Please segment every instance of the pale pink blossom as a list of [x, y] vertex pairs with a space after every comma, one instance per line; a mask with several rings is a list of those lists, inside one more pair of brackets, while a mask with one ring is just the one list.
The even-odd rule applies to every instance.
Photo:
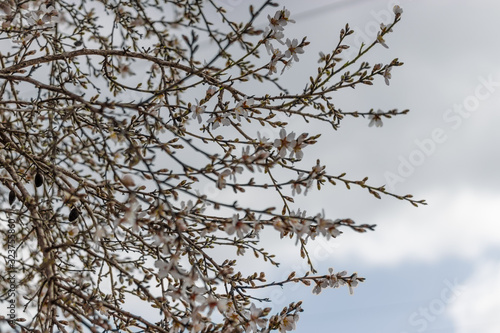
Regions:
[[296, 323], [298, 320], [298, 314], [293, 314], [295, 315], [288, 315], [283, 318], [280, 324], [279, 329], [280, 333], [284, 333], [287, 331], [291, 331], [296, 329]]
[[312, 168], [311, 177], [312, 178], [316, 177], [318, 175], [322, 174], [326, 167], [321, 165], [320, 162], [320, 161], [318, 158], [316, 165]]
[[273, 17], [272, 18], [269, 14], [267, 17], [269, 21], [269, 28], [273, 31], [280, 31], [284, 30], [283, 25], [282, 26], [283, 21], [281, 19], [281, 11], [277, 11]]
[[275, 73], [277, 73], [277, 61], [271, 60], [269, 64], [268, 65], [268, 71], [267, 75], [271, 75]]
[[369, 122], [369, 127], [371, 127], [374, 125], [377, 127], [382, 127], [383, 125], [382, 119], [381, 118], [382, 110], [378, 110], [377, 112], [369, 115], [370, 123]]
[[290, 18], [290, 11], [283, 7], [283, 9], [275, 14], [275, 16], [279, 13], [280, 16], [279, 23], [282, 26], [286, 26], [288, 22], [291, 23], [296, 23], [296, 21], [291, 19]]
[[380, 30], [377, 34], [377, 42], [384, 46], [385, 48], [389, 48], [384, 39], [383, 36], [382, 37]]
[[68, 230], [68, 236], [71, 238], [75, 238], [77, 236], [79, 232], [79, 228], [76, 226], [74, 226]]
[[32, 11], [27, 14], [26, 17], [28, 24], [32, 26], [43, 27], [51, 27], [55, 24], [52, 21], [53, 16], [58, 16], [58, 12], [54, 8], [53, 6], [47, 6], [46, 4], [42, 4], [38, 10]]
[[304, 52], [303, 48], [299, 46], [299, 43], [297, 39], [290, 40], [287, 37], [286, 44], [288, 48], [286, 52], [285, 53], [285, 57], [290, 58], [288, 57], [292, 57], [294, 61], [298, 62], [299, 60], [298, 55], [296, 54], [300, 54], [304, 53]]
[[392, 77], [390, 72], [392, 68], [393, 67], [387, 67], [383, 75], [385, 80], [386, 85], [389, 85], [390, 84], [389, 79], [391, 79], [391, 77]]
[[225, 188], [227, 182], [226, 181], [226, 176], [227, 178], [230, 174], [231, 176], [231, 170], [227, 169], [226, 169], [218, 175], [218, 178], [216, 184], [217, 188], [221, 189]]
[[224, 313], [227, 309], [227, 300], [223, 299], [218, 299], [210, 295], [204, 301], [200, 307], [201, 311], [202, 310], [208, 307], [209, 311], [208, 311], [207, 315], [210, 316], [215, 308], [217, 308], [218, 309], [220, 313]]
[[282, 31], [271, 30], [268, 28], [266, 28], [263, 33], [264, 40], [264, 44], [266, 48], [268, 54], [272, 54], [272, 50], [273, 48], [272, 44], [272, 40], [276, 40], [279, 43], [283, 45], [285, 43], [281, 40], [285, 37]]
[[316, 225], [316, 229], [318, 233], [324, 236], [328, 239], [331, 237], [335, 238], [341, 234], [342, 232], [338, 230], [336, 226], [336, 222], [331, 220], [332, 219], [327, 219], [326, 220], [325, 215], [323, 210], [322, 214], [317, 214], [315, 218]]
[[252, 303], [249, 310], [249, 319], [248, 324], [250, 329], [254, 332], [259, 332], [259, 327], [262, 328], [266, 327], [267, 321], [263, 316], [263, 310], [259, 308], [258, 308]]
[[134, 180], [133, 176], [129, 174], [125, 174], [121, 179], [122, 184], [126, 186], [127, 187], [134, 187], [136, 185]]
[[297, 160], [301, 160], [302, 159], [304, 154], [303, 155], [302, 147], [303, 149], [306, 145], [304, 142], [305, 138], [307, 138], [308, 133], [302, 133], [297, 139], [292, 142], [292, 147], [289, 158], [293, 158], [294, 154]]
[[286, 131], [283, 127], [280, 131], [280, 139], [275, 139], [274, 143], [274, 147], [278, 149], [278, 156], [283, 158], [286, 154], [287, 150], [289, 150], [293, 149], [292, 144], [293, 140], [294, 142], [295, 133], [293, 132], [287, 135]]
[[240, 116], [242, 116], [247, 119], [248, 115], [247, 109], [251, 108], [254, 103], [254, 99], [253, 98], [247, 99], [245, 97], [245, 99], [237, 103], [236, 108], [235, 106], [234, 112], [238, 121], [241, 121]]
[[355, 288], [358, 284], [357, 277], [357, 273], [354, 273], [351, 278], [349, 282], [348, 281], [349, 288], [349, 292], [352, 296], [353, 292], [353, 288]]
[[158, 276], [160, 279], [166, 277], [169, 273], [170, 270], [172, 266], [171, 264], [166, 262], [162, 260], [157, 260], [154, 265], [159, 269]]
[[215, 88], [217, 87], [211, 86], [207, 89], [206, 93], [209, 97], [210, 96], [214, 95], [217, 91], [219, 89]]
[[236, 233], [238, 238], [242, 238], [252, 230], [251, 226], [247, 223], [244, 222], [239, 219], [239, 214], [234, 214], [232, 218], [232, 220], [231, 224], [227, 224], [225, 228], [225, 231], [230, 235]]
[[302, 185], [300, 181], [293, 181], [291, 185], [292, 189], [292, 196], [295, 196], [297, 194], [301, 194], [302, 190], [301, 187]]
[[197, 119], [200, 124], [202, 122], [202, 118], [201, 115], [205, 112], [206, 106], [194, 105], [192, 105], [190, 109], [192, 113], [192, 117], [193, 119]]
[[229, 117], [229, 113], [226, 112], [222, 113], [215, 113], [215, 111], [209, 119], [208, 118], [208, 123], [212, 123], [212, 128], [214, 129], [218, 128], [221, 124], [224, 126], [229, 126], [231, 123], [230, 119], [227, 117]]

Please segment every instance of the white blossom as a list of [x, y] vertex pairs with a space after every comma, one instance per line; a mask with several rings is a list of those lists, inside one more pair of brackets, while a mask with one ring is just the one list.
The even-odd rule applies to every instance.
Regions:
[[290, 40], [287, 37], [286, 44], [288, 48], [286, 52], [285, 53], [285, 57], [290, 58], [288, 57], [292, 57], [294, 61], [298, 62], [299, 60], [298, 55], [296, 54], [300, 54], [304, 53], [304, 52], [303, 48], [299, 46], [299, 43], [297, 39]]
[[390, 25], [386, 25], [382, 23], [380, 25], [381, 31], [385, 31], [389, 30], [387, 31], [392, 32], [392, 29], [388, 30], [389, 26]]
[[231, 176], [231, 170], [227, 169], [226, 169], [218, 175], [218, 178], [216, 184], [217, 188], [221, 189], [225, 188], [226, 184], [226, 176], [227, 178], [230, 174]]
[[292, 143], [293, 143], [295, 135], [295, 133], [293, 132], [287, 135], [286, 131], [283, 127], [280, 131], [280, 139], [275, 139], [274, 143], [274, 147], [278, 149], [278, 156], [280, 157], [284, 157], [287, 151], [293, 149]]
[[78, 226], [75, 226], [71, 227], [68, 231], [68, 235], [70, 238], [74, 238], [78, 235], [79, 231], [79, 230]]
[[159, 269], [158, 276], [159, 278], [163, 278], [167, 276], [168, 275], [171, 268], [171, 264], [166, 262], [162, 260], [157, 260], [154, 265]]
[[311, 174], [311, 178], [313, 178], [322, 173], [326, 167], [321, 165], [319, 160], [317, 160], [317, 162], [315, 166], [313, 166]]
[[259, 332], [259, 327], [262, 328], [266, 327], [267, 321], [263, 316], [263, 310], [259, 308], [258, 308], [252, 303], [249, 310], [249, 322], [248, 320], [249, 329], [254, 332]]
[[251, 226], [247, 223], [244, 222], [240, 220], [239, 215], [240, 214], [234, 214], [232, 218], [232, 220], [231, 224], [227, 224], [225, 228], [225, 231], [230, 235], [236, 233], [238, 238], [242, 238], [252, 230]]
[[190, 109], [192, 113], [192, 117], [193, 119], [197, 119], [200, 124], [202, 121], [201, 115], [205, 112], [206, 106], [194, 105], [192, 105]]
[[208, 123], [211, 123], [213, 129], [217, 129], [221, 124], [224, 126], [228, 126], [232, 123], [231, 122], [229, 118], [229, 113], [227, 112], [222, 113], [218, 112], [214, 112], [210, 118], [208, 119]]
[[255, 159], [255, 157], [250, 152], [250, 146], [247, 146], [242, 148], [242, 152], [241, 159], [246, 166], [250, 171], [253, 171], [253, 167], [252, 165]]
[[369, 127], [371, 127], [374, 125], [377, 127], [382, 127], [383, 125], [382, 119], [380, 114], [383, 113], [382, 110], [379, 109], [376, 113], [372, 114], [369, 115], [370, 123], [369, 122]]
[[349, 282], [348, 281], [349, 288], [349, 292], [352, 296], [353, 292], [353, 288], [355, 288], [358, 284], [357, 277], [357, 273], [354, 273], [351, 278]]
[[269, 142], [269, 138], [263, 136], [262, 137], [260, 132], [257, 132], [257, 136], [258, 144], [259, 148], [268, 149], [270, 149], [273, 145]]
[[217, 87], [211, 86], [207, 89], [206, 93], [209, 97], [210, 96], [214, 95], [217, 91], [219, 89], [215, 88]]
[[235, 106], [234, 112], [238, 121], [241, 121], [240, 116], [242, 116], [247, 119], [248, 115], [247, 109], [251, 108], [251, 107], [254, 103], [254, 99], [252, 98], [249, 99], [245, 98], [245, 99], [237, 103], [236, 108]]
[[392, 67], [388, 66], [390, 67], [387, 67], [383, 75], [385, 80], [386, 85], [389, 85], [390, 83], [389, 81], [392, 77], [390, 72], [392, 68]]
[[298, 314], [293, 314], [295, 315], [288, 315], [283, 318], [280, 324], [279, 329], [280, 333], [284, 333], [287, 331], [291, 331], [296, 329], [296, 322], [297, 322], [299, 318]]
[[274, 40], [283, 45], [284, 43], [281, 38], [284, 38], [284, 33], [281, 31], [272, 30], [268, 28], [266, 28], [263, 33], [264, 40], [264, 44], [266, 48], [268, 54], [272, 54], [273, 47], [272, 42]]
[[383, 36], [382, 37], [380, 30], [377, 34], [377, 41], [386, 48], [389, 48], [384, 39]]
[[273, 31], [281, 31], [284, 29], [282, 20], [280, 20], [281, 16], [281, 11], [277, 11], [273, 17], [272, 18], [269, 14], [267, 17], [269, 21], [269, 28]]
[[33, 26], [42, 27], [51, 27], [55, 24], [52, 21], [53, 16], [57, 16], [58, 12], [54, 8], [53, 6], [47, 6], [46, 4], [42, 4], [38, 10], [30, 11], [26, 16], [27, 21], [29, 25]]
[[[290, 11], [283, 7], [284, 8], [280, 11], [279, 11], [280, 16], [279, 23], [281, 26], [286, 26], [288, 22], [292, 23], [296, 23], [296, 21], [291, 19], [290, 18]], [[277, 15], [278, 13], [278, 12], [276, 13]]]
[[292, 196], [295, 196], [297, 194], [301, 194], [302, 190], [301, 188], [302, 184], [300, 180], [300, 176], [299, 179], [297, 181], [293, 181], [291, 185], [292, 189]]
[[303, 153], [302, 148], [303, 148], [307, 145], [303, 142], [308, 135], [307, 133], [302, 133], [297, 139], [292, 142], [292, 146], [291, 150], [290, 155], [289, 157], [293, 159], [294, 155], [297, 160], [301, 160], [302, 159], [304, 154]]
[[209, 316], [212, 314], [214, 309], [216, 308], [218, 309], [220, 313], [224, 313], [227, 309], [227, 300], [223, 299], [218, 299], [214, 297], [210, 294], [208, 297], [204, 299], [204, 300], [200, 306], [200, 310], [205, 310], [203, 309], [208, 308], [209, 310], [207, 314]]
[[277, 73], [277, 61], [271, 60], [269, 64], [268, 65], [268, 71], [267, 75], [271, 75], [275, 73]]

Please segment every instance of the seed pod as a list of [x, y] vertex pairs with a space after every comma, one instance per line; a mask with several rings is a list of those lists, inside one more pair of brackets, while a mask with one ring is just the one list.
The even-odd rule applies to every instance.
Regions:
[[77, 209], [76, 208], [72, 208], [72, 210], [70, 212], [69, 217], [69, 221], [71, 222], [77, 219], [79, 215], [79, 213]]
[[43, 184], [43, 176], [39, 173], [37, 172], [35, 176], [35, 186], [38, 187], [42, 186]]
[[12, 207], [12, 205], [14, 202], [16, 198], [15, 192], [12, 189], [9, 194], [9, 203]]

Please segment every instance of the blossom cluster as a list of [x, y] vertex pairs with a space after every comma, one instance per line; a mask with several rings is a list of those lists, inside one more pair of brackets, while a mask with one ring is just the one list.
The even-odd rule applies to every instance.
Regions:
[[55, 9], [53, 5], [50, 5], [41, 1], [20, 2], [10, 1], [3, 1], [0, 5], [0, 9], [5, 15], [0, 16], [1, 27], [8, 30], [15, 29], [25, 29], [30, 30], [29, 32], [18, 36], [14, 33], [12, 34], [14, 42], [21, 43], [22, 41], [30, 39], [36, 36], [37, 32], [36, 30], [52, 28], [55, 24], [59, 15], [59, 11]]
[[292, 191], [292, 195], [301, 194], [302, 192], [302, 188], [305, 187], [304, 195], [307, 195], [308, 191], [312, 186], [315, 180], [319, 182], [320, 180], [321, 182], [325, 173], [324, 169], [327, 167], [320, 165], [320, 160], [317, 160], [315, 165], [312, 167], [310, 172], [306, 176], [305, 172], [299, 172], [297, 180], [292, 180], [291, 183]]
[[[288, 37], [285, 42], [283, 42], [284, 34], [284, 30], [288, 23], [295, 23], [295, 21], [290, 18], [290, 11], [283, 7], [283, 9], [276, 11], [275, 15], [271, 17], [270, 15], [267, 16], [269, 23], [263, 33], [263, 41], [267, 50], [268, 54], [272, 55], [271, 60], [268, 65], [269, 75], [277, 72], [277, 66], [278, 62], [285, 63], [282, 72], [287, 68], [291, 67], [293, 61], [298, 62], [299, 60], [298, 55], [304, 53], [303, 47], [307, 45], [305, 38], [300, 42], [295, 38], [291, 40]], [[273, 41], [277, 41], [280, 45], [285, 45], [286, 49], [284, 53], [273, 45]]]
[[358, 278], [357, 273], [352, 274], [351, 276], [347, 276], [347, 272], [343, 271], [336, 273], [333, 272], [333, 268], [329, 268], [329, 272], [330, 274], [322, 278], [315, 279], [315, 285], [313, 289], [313, 293], [317, 294], [321, 293], [322, 289], [329, 288], [327, 287], [334, 288], [338, 288], [342, 286], [347, 285], [349, 289], [349, 293], [352, 295], [354, 293], [353, 289], [359, 284], [357, 283], [364, 281], [364, 278]]
[[[241, 118], [248, 119], [249, 117], [249, 112], [254, 105], [254, 98], [245, 98], [237, 103], [232, 111], [226, 111], [212, 112], [211, 117], [206, 121], [212, 125], [212, 129], [217, 129], [220, 125], [227, 126], [231, 126], [231, 115], [237, 122], [241, 122]], [[206, 105], [202, 105], [201, 102], [196, 101], [196, 104], [190, 105], [190, 110], [193, 119], [197, 119], [199, 123], [202, 123], [202, 116], [206, 111]], [[216, 93], [216, 87], [210, 86], [207, 90], [205, 99], [203, 99], [203, 103], [205, 103]]]
[[[377, 42], [379, 43], [386, 48], [389, 48], [384, 39], [382, 36], [388, 32], [392, 32], [392, 30], [389, 25], [382, 23], [381, 22], [380, 26], [380, 30], [377, 34]], [[391, 78], [391, 74], [390, 72], [392, 68], [392, 66], [387, 66], [386, 70], [384, 71], [383, 76], [387, 85], [389, 85], [389, 81]], [[395, 5], [393, 9], [393, 11], [396, 17], [396, 20], [400, 18], [402, 14], [403, 11], [401, 7], [397, 5]]]
[[287, 134], [285, 129], [280, 129], [280, 138], [275, 140], [273, 145], [278, 151], [278, 156], [282, 158], [286, 155], [287, 151], [290, 151], [289, 159], [294, 157], [298, 160], [302, 159], [304, 154], [302, 150], [306, 145], [305, 140], [309, 134], [305, 133], [301, 134], [296, 140], [294, 132]]
[[344, 220], [340, 219], [333, 220], [325, 218], [324, 212], [321, 214], [319, 213], [314, 216], [306, 216], [306, 211], [300, 211], [300, 209], [296, 212], [292, 211], [290, 214], [290, 218], [277, 217], [273, 219], [273, 227], [279, 232], [281, 237], [284, 237], [288, 235], [296, 235], [297, 243], [301, 240], [307, 241], [308, 237], [313, 240], [319, 235], [320, 235], [328, 239], [331, 237], [335, 238], [342, 233], [339, 228], [344, 222]]

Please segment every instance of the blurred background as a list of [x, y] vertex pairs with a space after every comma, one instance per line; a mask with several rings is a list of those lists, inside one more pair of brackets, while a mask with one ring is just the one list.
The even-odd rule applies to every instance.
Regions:
[[[325, 290], [319, 295], [313, 295], [310, 288], [299, 286], [267, 291], [276, 306], [284, 306], [293, 301], [303, 300], [303, 312], [296, 332], [349, 332], [394, 333], [437, 332], [443, 333], [500, 332], [500, 176], [500, 132], [497, 127], [500, 123], [500, 46], [498, 18], [500, 3], [496, 1], [396, 1], [378, 0], [362, 1], [290, 0], [284, 3], [297, 23], [286, 27], [286, 37], [300, 39], [306, 35], [311, 43], [296, 65], [282, 76], [291, 91], [300, 91], [317, 66], [320, 51], [327, 53], [337, 45], [340, 30], [347, 22], [357, 33], [350, 38], [351, 56], [356, 47], [375, 38], [380, 24], [393, 21], [393, 5], [398, 4], [403, 8], [402, 20], [386, 38], [388, 49], [378, 45], [367, 56], [369, 63], [389, 62], [396, 57], [406, 65], [393, 69], [389, 87], [381, 77], [373, 85], [338, 91], [332, 102], [344, 111], [390, 110], [394, 108], [411, 110], [408, 115], [383, 120], [383, 127], [368, 127], [369, 119], [347, 117], [336, 132], [327, 127], [315, 127], [323, 134], [319, 143], [305, 151], [309, 165], [319, 156], [330, 174], [345, 172], [354, 180], [369, 176], [371, 185], [384, 185], [397, 194], [413, 194], [416, 199], [427, 199], [428, 205], [418, 208], [388, 196], [379, 201], [362, 189], [347, 190], [342, 186], [312, 192], [294, 199], [313, 213], [323, 210], [331, 218], [351, 218], [360, 223], [377, 224], [376, 231], [363, 234], [347, 232], [332, 242], [318, 244], [311, 252], [318, 270], [323, 273], [329, 268], [354, 272], [367, 279], [350, 296], [347, 288]], [[274, 241], [284, 271], [304, 269], [298, 261], [298, 250]], [[235, 18], [248, 16], [248, 1], [220, 0]], [[302, 122], [293, 123], [299, 133]]]

